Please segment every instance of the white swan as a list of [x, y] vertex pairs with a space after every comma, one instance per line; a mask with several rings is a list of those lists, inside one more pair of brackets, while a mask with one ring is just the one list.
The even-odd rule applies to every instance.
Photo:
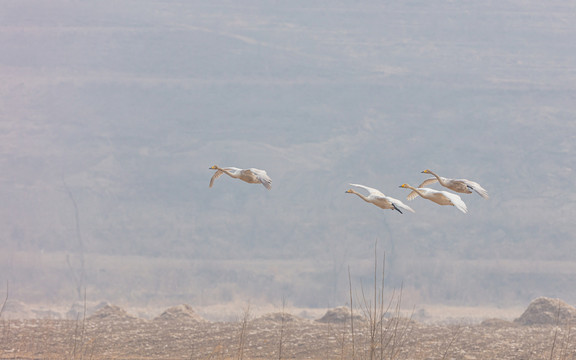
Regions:
[[406, 205], [399, 200], [385, 195], [381, 192], [379, 190], [362, 185], [356, 184], [349, 184], [353, 186], [362, 188], [368, 191], [370, 195], [365, 196], [357, 192], [352, 189], [347, 190], [346, 193], [352, 193], [357, 195], [365, 201], [373, 204], [383, 209], [389, 209], [396, 210], [402, 214], [401, 208], [412, 212], [416, 212], [412, 208]]
[[[438, 182], [443, 186], [449, 189], [459, 193], [465, 193], [470, 194], [474, 191], [487, 200], [489, 197], [487, 191], [481, 186], [476, 182], [465, 179], [454, 179], [446, 178], [439, 176], [430, 170], [427, 169], [421, 172], [424, 173], [431, 174], [435, 178], [430, 178], [425, 180], [418, 186], [419, 188], [433, 183]], [[412, 199], [418, 195], [411, 193], [407, 196]]]
[[271, 189], [271, 179], [264, 170], [256, 169], [255, 168], [243, 169], [232, 167], [221, 168], [215, 165], [209, 169], [217, 170], [212, 177], [210, 181], [209, 187], [212, 187], [215, 180], [223, 174], [226, 174], [233, 178], [239, 179], [248, 183], [260, 183], [269, 190]]
[[[440, 205], [451, 205], [456, 207], [456, 208], [464, 213], [467, 213], [467, 206], [458, 195], [445, 191], [441, 191], [428, 188], [415, 188], [407, 184], [403, 184], [399, 187], [405, 188], [412, 189], [415, 194], [412, 198], [409, 198], [410, 201], [418, 195], [424, 198], [434, 202]], [[409, 196], [413, 194], [411, 192]]]

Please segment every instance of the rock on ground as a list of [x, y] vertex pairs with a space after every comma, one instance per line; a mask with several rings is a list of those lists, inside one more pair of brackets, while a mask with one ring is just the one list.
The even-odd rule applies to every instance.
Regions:
[[551, 325], [564, 324], [568, 322], [573, 323], [576, 321], [576, 308], [559, 299], [541, 297], [532, 301], [522, 315], [513, 321], [516, 323], [522, 325]]
[[161, 315], [153, 320], [170, 321], [181, 321], [204, 322], [205, 320], [195, 312], [191, 306], [187, 304], [182, 304], [170, 308], [163, 312]]
[[[350, 309], [344, 306], [339, 307], [327, 310], [324, 316], [316, 321], [323, 323], [337, 323], [341, 324], [350, 322]], [[366, 319], [359, 314], [354, 314], [354, 321], [363, 321]]]

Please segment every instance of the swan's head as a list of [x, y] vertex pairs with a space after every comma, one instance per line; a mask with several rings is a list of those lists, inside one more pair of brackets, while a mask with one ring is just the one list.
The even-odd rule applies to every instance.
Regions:
[[408, 188], [410, 186], [407, 184], [403, 184], [398, 187], [404, 188]]
[[345, 193], [353, 193], [353, 190], [351, 189], [347, 190], [346, 189]]
[[424, 170], [420, 173], [430, 173], [432, 172], [428, 169]]
[[210, 169], [218, 169], [218, 166], [216, 165], [214, 165], [209, 168]]

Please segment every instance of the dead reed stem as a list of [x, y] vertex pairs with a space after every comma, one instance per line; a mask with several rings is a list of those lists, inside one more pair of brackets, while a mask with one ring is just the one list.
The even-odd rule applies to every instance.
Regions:
[[246, 339], [248, 332], [248, 328], [250, 317], [250, 305], [247, 305], [246, 309], [244, 310], [240, 325], [239, 340], [238, 346], [237, 355], [238, 360], [243, 360], [244, 355], [244, 351], [246, 343]]
[[1, 317], [4, 310], [9, 297], [9, 281], [7, 281], [6, 284], [6, 295], [2, 305], [0, 308], [0, 317]]

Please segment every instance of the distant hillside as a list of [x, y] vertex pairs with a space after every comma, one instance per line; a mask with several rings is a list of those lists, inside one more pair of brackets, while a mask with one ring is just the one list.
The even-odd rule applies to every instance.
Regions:
[[[304, 305], [338, 305], [346, 301], [348, 265], [357, 281], [370, 279], [374, 245], [386, 253], [390, 287], [404, 285], [413, 301], [466, 303], [527, 301], [539, 295], [576, 300], [574, 277], [576, 195], [572, 194], [576, 124], [574, 50], [569, 41], [576, 33], [570, 6], [558, 1], [544, 7], [538, 1], [472, 4], [415, 2], [387, 6], [375, 1], [360, 5], [346, 1], [318, 7], [302, 2], [270, 5], [256, 0], [240, 6], [233, 2], [199, 3], [141, 1], [136, 7], [105, 1], [92, 4], [56, 0], [50, 7], [26, 1], [4, 1], [0, 7], [0, 73], [4, 82], [0, 89], [0, 197], [1, 273], [17, 284], [19, 296], [60, 301], [76, 294], [79, 285], [89, 288], [94, 297], [144, 302], [160, 298], [200, 301], [202, 288], [214, 301], [256, 297], [276, 302], [282, 295]], [[373, 187], [402, 200], [408, 192], [397, 187], [405, 182], [418, 186], [427, 167], [446, 177], [463, 177], [480, 182], [490, 193], [489, 201], [475, 195], [462, 195], [470, 210], [468, 215], [417, 198], [410, 204], [417, 213], [404, 215], [376, 208], [345, 192], [351, 182]], [[265, 168], [274, 181], [272, 191], [223, 176], [209, 189], [213, 165]], [[35, 276], [40, 270], [54, 275], [42, 280]]]

